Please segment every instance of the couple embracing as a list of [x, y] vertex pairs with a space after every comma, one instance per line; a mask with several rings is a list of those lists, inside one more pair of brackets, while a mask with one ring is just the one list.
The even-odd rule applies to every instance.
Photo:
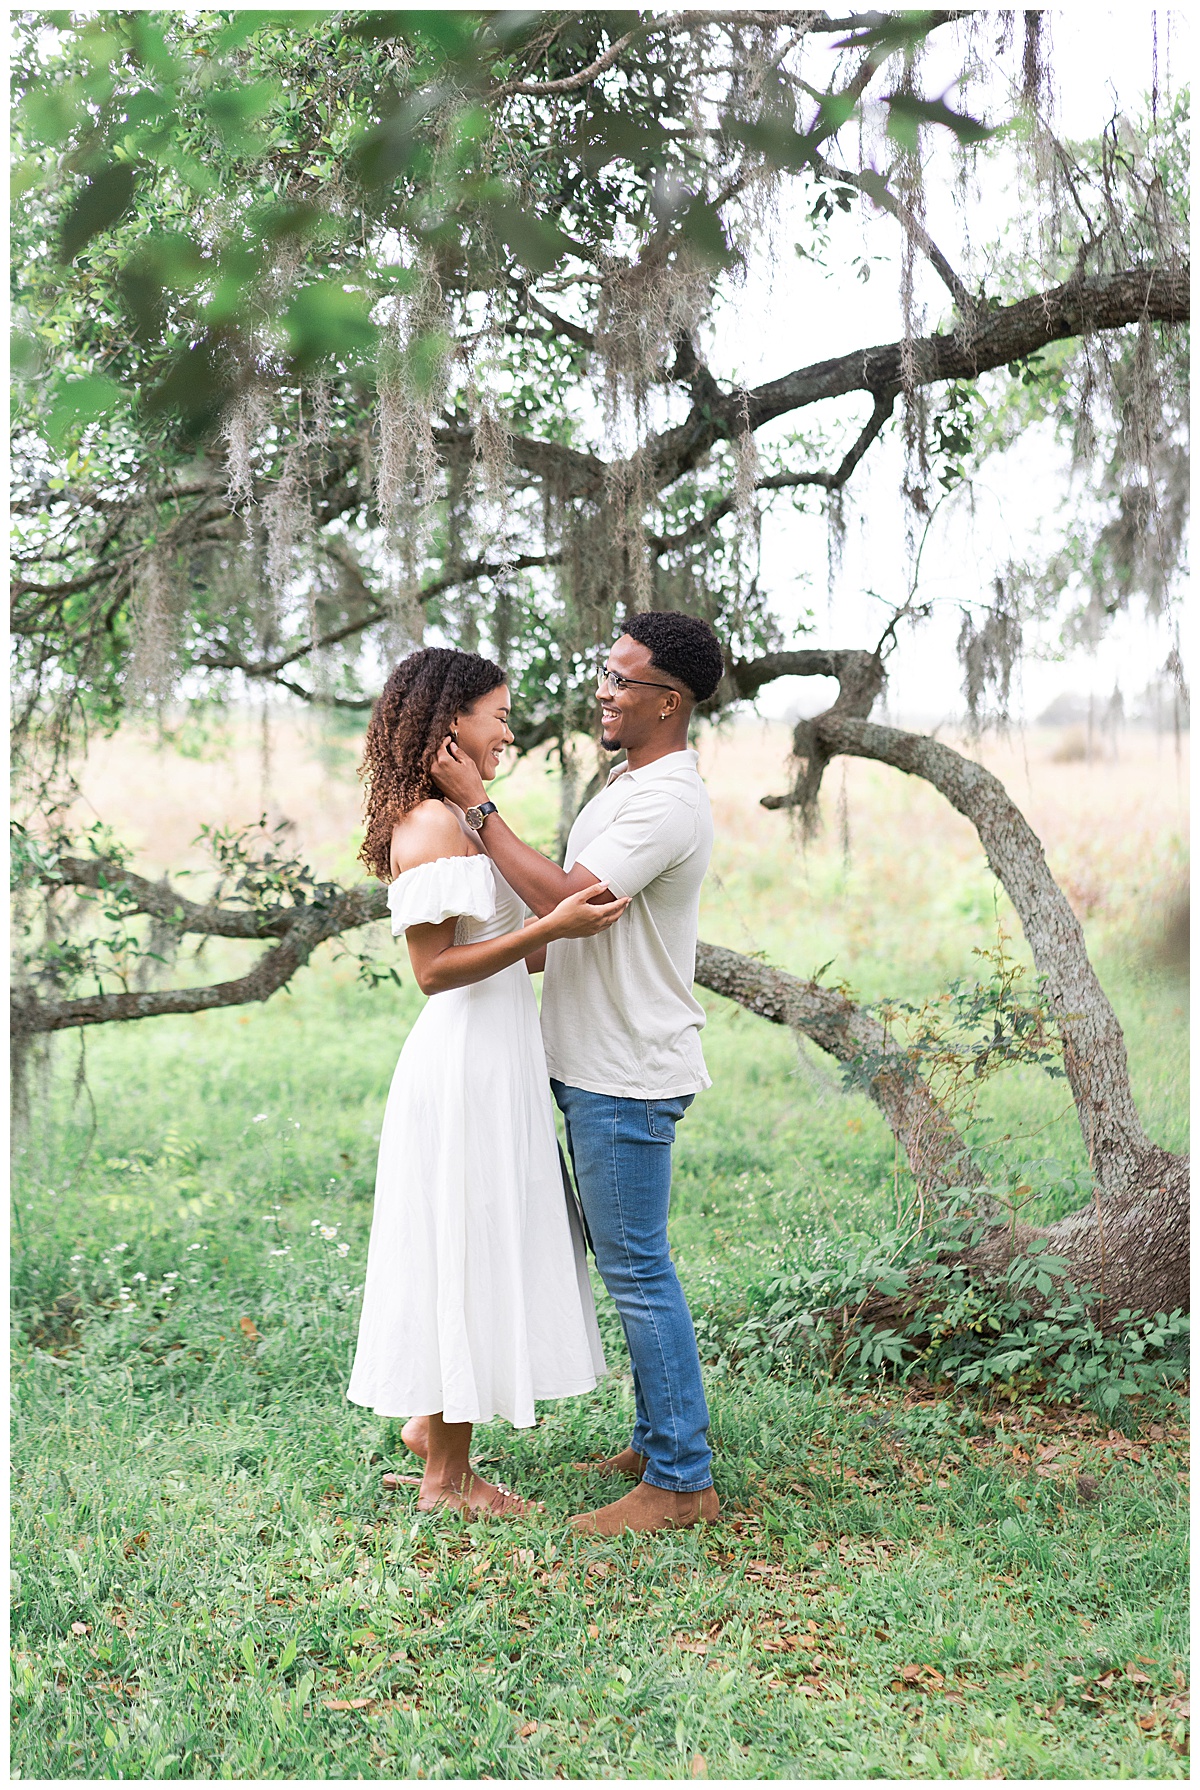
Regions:
[[[667, 1226], [674, 1128], [707, 1078], [699, 1037], [705, 1014], [692, 993], [700, 888], [712, 848], [711, 809], [687, 735], [693, 707], [713, 694], [723, 671], [720, 647], [707, 624], [676, 612], [635, 615], [600, 664], [601, 744], [625, 758], [575, 820], [562, 869], [518, 838], [484, 790], [511, 738], [509, 693], [501, 668], [474, 654], [434, 648], [415, 652], [392, 672], [369, 722], [365, 758], [367, 827], [362, 859], [387, 885], [393, 932], [404, 932], [416, 980], [429, 999], [400, 1053], [383, 1124], [362, 1316], [348, 1398], [405, 1422], [402, 1439], [424, 1462], [418, 1506], [526, 1518], [541, 1507], [478, 1476], [469, 1461], [472, 1426], [500, 1415], [519, 1427], [535, 1423], [534, 1401], [587, 1394], [606, 1370], [586, 1265], [583, 1225], [622, 1323], [632, 1363], [636, 1417], [629, 1445], [589, 1470], [636, 1482], [626, 1495], [572, 1520], [581, 1531], [605, 1534], [687, 1527], [718, 1515], [694, 1327], [668, 1251]], [[562, 1112], [583, 1222], [569, 1193], [554, 1132], [552, 1097]], [[545, 969], [540, 1021], [528, 972]]]

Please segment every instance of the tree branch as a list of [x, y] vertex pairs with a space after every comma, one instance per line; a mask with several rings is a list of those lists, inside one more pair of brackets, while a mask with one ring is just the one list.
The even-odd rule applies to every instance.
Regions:
[[986, 768], [932, 738], [870, 723], [854, 703], [839, 704], [795, 729], [794, 750], [804, 766], [791, 796], [764, 799], [763, 806], [811, 809], [824, 767], [838, 753], [870, 758], [927, 780], [976, 827], [989, 866], [1013, 902], [1064, 1042], [1064, 1062], [1094, 1172], [1103, 1187], [1113, 1192], [1144, 1183], [1146, 1165], [1161, 1156], [1143, 1129], [1132, 1094], [1122, 1029], [1090, 963], [1080, 924], [1049, 869], [1040, 841], [997, 777]]
[[[387, 890], [381, 882], [364, 882], [324, 903], [263, 919], [256, 937], [273, 936], [272, 928], [287, 923], [281, 942], [264, 954], [246, 975], [225, 982], [197, 987], [96, 994], [72, 999], [47, 999], [28, 988], [12, 990], [10, 1028], [15, 1037], [92, 1025], [195, 1012], [265, 1000], [287, 984], [321, 942], [387, 915]], [[221, 930], [217, 925], [198, 926], [194, 912], [188, 931]], [[137, 878], [147, 891], [155, 886]]]
[[[885, 1054], [886, 1040], [882, 1024], [840, 991], [802, 980], [745, 955], [701, 942], [697, 949], [695, 980], [703, 987], [732, 1000], [757, 1015], [806, 1036], [841, 1063], [851, 1063], [865, 1056]], [[869, 1084], [869, 1093], [904, 1148], [913, 1174], [923, 1189], [981, 1185], [983, 1177], [966, 1144], [944, 1114], [921, 1076], [890, 1067], [876, 1075]], [[979, 1211], [987, 1216], [999, 1216], [998, 1209], [988, 1196], [980, 1196]]]
[[[766, 476], [755, 483], [754, 490], [775, 490], [808, 486], [819, 487], [831, 492], [842, 489], [892, 414], [898, 393], [893, 389], [876, 398], [871, 417], [834, 472], [783, 472]], [[736, 507], [736, 498], [730, 493], [707, 509], [701, 517], [675, 536], [647, 536], [648, 544], [657, 556], [685, 548], [709, 533], [716, 523]]]
[[835, 167], [816, 154], [814, 162], [819, 171], [831, 179], [859, 190], [877, 206], [894, 217], [929, 261], [950, 292], [964, 322], [975, 325], [985, 308], [984, 302], [972, 295], [949, 261], [908, 206], [892, 193], [883, 177], [873, 170], [865, 170], [859, 174]]
[[[1190, 263], [1132, 268], [1108, 276], [1078, 279], [983, 314], [976, 324], [961, 334], [934, 333], [911, 343], [913, 382], [919, 386], [954, 379], [967, 379], [1030, 355], [1054, 341], [1094, 330], [1116, 328], [1143, 321], [1184, 322], [1189, 317]], [[755, 430], [777, 417], [824, 400], [861, 390], [877, 395], [902, 387], [903, 342], [897, 341], [813, 364], [746, 392], [730, 392], [716, 408], [695, 409], [684, 423], [653, 438], [643, 450], [655, 484], [662, 489], [693, 468], [719, 439], [732, 439], [748, 423]]]

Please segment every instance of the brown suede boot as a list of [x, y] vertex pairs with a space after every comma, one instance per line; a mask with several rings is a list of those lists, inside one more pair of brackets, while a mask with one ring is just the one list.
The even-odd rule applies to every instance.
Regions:
[[578, 1533], [611, 1536], [629, 1531], [647, 1533], [668, 1529], [690, 1528], [700, 1522], [711, 1523], [719, 1518], [719, 1500], [715, 1488], [710, 1487], [698, 1492], [682, 1493], [671, 1492], [642, 1481], [621, 1499], [594, 1511], [584, 1513], [571, 1519], [571, 1525]]
[[597, 1461], [579, 1462], [573, 1463], [573, 1469], [578, 1472], [592, 1474], [602, 1477], [622, 1476], [640, 1482], [649, 1458], [627, 1447], [617, 1455]]

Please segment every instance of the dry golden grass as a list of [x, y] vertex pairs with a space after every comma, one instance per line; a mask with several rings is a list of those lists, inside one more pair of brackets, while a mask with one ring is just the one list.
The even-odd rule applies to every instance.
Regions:
[[[717, 841], [703, 912], [704, 936], [810, 973], [826, 962], [865, 993], [898, 992], [896, 976], [924, 985], [970, 967], [972, 947], [989, 942], [1007, 908], [986, 868], [974, 829], [925, 783], [864, 761], [839, 761], [827, 773], [822, 830], [806, 847], [795, 839], [788, 816], [760, 808], [759, 796], [786, 788], [789, 733], [784, 724], [745, 718], [701, 735], [701, 762], [713, 802]], [[290, 845], [325, 875], [353, 877], [360, 826], [356, 733], [331, 731], [321, 716], [283, 712], [272, 719], [266, 782], [259, 724], [234, 715], [222, 735], [165, 744], [147, 730], [127, 729], [94, 747], [81, 773], [80, 824], [99, 815], [133, 848], [137, 867], [151, 874], [205, 863], [195, 838], [201, 824], [242, 825], [263, 811], [289, 822]], [[1051, 867], [1100, 952], [1151, 952], [1167, 934], [1187, 886], [1187, 750], [1177, 755], [1171, 740], [1129, 731], [1114, 761], [1064, 759], [1060, 729], [987, 739], [975, 750], [1004, 783], [1043, 841]], [[550, 843], [556, 818], [556, 780], [545, 752], [514, 765], [497, 792], [519, 826], [540, 846]]]

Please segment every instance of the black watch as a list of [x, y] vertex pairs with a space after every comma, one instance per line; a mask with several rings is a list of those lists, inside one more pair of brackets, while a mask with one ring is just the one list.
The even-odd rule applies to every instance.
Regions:
[[481, 830], [485, 819], [490, 814], [498, 812], [497, 805], [489, 800], [480, 805], [473, 805], [464, 810], [464, 818], [468, 827], [477, 832]]

